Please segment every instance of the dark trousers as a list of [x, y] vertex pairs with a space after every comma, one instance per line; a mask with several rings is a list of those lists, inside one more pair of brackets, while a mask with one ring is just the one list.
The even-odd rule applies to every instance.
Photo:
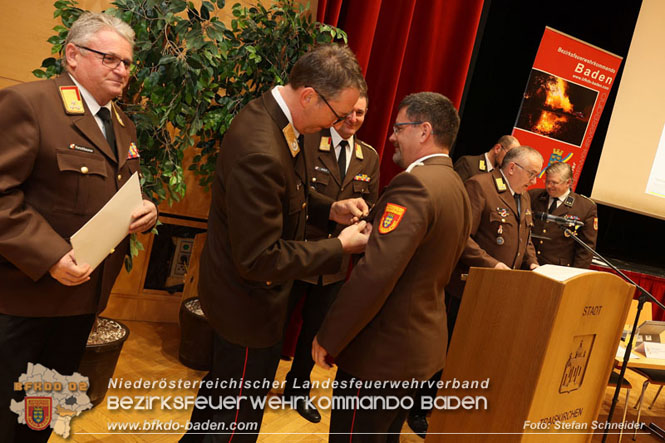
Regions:
[[[454, 296], [450, 296], [450, 294], [446, 293], [447, 320], [448, 334], [448, 345], [449, 347], [461, 303], [461, 298]], [[422, 401], [424, 397], [432, 397], [436, 396], [438, 390], [435, 386], [429, 387], [428, 384], [419, 389], [416, 395], [414, 407], [409, 411], [409, 415], [414, 416], [426, 416], [432, 409], [422, 407]], [[441, 378], [442, 374], [442, 370], [435, 373], [429, 381], [438, 382]]]
[[41, 431], [33, 431], [26, 425], [18, 423], [16, 414], [10, 410], [11, 399], [19, 402], [24, 399], [25, 392], [13, 390], [14, 384], [27, 369], [28, 363], [40, 364], [63, 375], [70, 375], [77, 371], [86, 346], [87, 340], [95, 318], [94, 314], [64, 317], [42, 318], [22, 317], [0, 314], [0, 441], [9, 443], [44, 442], [48, 441], [51, 431], [50, 426]]
[[[329, 441], [334, 443], [371, 442], [375, 443], [382, 442], [398, 443], [401, 430], [407, 414], [408, 410], [402, 407], [394, 408], [383, 407], [379, 402], [375, 408], [369, 406], [368, 397], [380, 399], [392, 396], [400, 400], [413, 397], [415, 393], [415, 388], [368, 387], [364, 386], [358, 387], [353, 384], [359, 380], [341, 369], [337, 370], [336, 380], [337, 385], [333, 390], [333, 403], [330, 426]], [[360, 403], [354, 404], [352, 399], [359, 399]], [[339, 386], [344, 382], [348, 382], [347, 386]]]
[[312, 342], [318, 331], [328, 310], [345, 281], [338, 282], [327, 285], [309, 283], [301, 281], [296, 281], [291, 292], [297, 297], [304, 296], [305, 300], [302, 312], [303, 321], [290, 371], [286, 377], [285, 396], [309, 396], [310, 387], [304, 387], [310, 380], [310, 374], [314, 366], [314, 362], [311, 355]]
[[[249, 348], [231, 343], [214, 333], [212, 370], [205, 376], [197, 396], [209, 398], [209, 404], [216, 408], [224, 398], [241, 399], [236, 404], [224, 404], [222, 409], [209, 407], [200, 409], [194, 407], [191, 418], [192, 429], [182, 437], [181, 442], [255, 442], [258, 436], [264, 411], [261, 407], [252, 404], [252, 400], [265, 399], [271, 387], [279, 362], [282, 342], [267, 348]], [[216, 430], [210, 430], [210, 423], [215, 423]], [[208, 382], [218, 385], [210, 387], [206, 386]]]

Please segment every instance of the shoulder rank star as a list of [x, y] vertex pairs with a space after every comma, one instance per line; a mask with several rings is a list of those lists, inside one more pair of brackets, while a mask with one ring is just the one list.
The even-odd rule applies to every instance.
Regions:
[[77, 86], [60, 86], [59, 89], [61, 97], [65, 110], [67, 114], [73, 114], [80, 115], [85, 114], [85, 110], [81, 96], [80, 92]]
[[407, 209], [405, 207], [391, 203], [388, 203], [385, 208], [384, 212], [380, 220], [378, 230], [382, 234], [386, 234], [395, 230], [401, 221]]
[[368, 175], [364, 174], [359, 174], [355, 176], [353, 180], [357, 181], [370, 182], [370, 178]]
[[132, 142], [129, 147], [127, 159], [129, 160], [130, 159], [138, 158], [140, 157], [137, 146]]

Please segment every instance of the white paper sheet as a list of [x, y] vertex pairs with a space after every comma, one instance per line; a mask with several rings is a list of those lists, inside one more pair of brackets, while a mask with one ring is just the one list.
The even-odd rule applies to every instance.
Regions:
[[71, 237], [71, 243], [78, 264], [88, 263], [94, 270], [124, 238], [128, 234], [131, 221], [131, 214], [142, 205], [142, 198], [138, 173], [134, 173], [129, 179], [104, 206], [104, 207]]

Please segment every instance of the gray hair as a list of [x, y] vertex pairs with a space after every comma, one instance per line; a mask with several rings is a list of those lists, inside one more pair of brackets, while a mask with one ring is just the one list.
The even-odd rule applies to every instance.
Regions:
[[555, 174], [559, 174], [563, 180], [572, 179], [573, 173], [572, 175], [572, 170], [571, 166], [567, 163], [561, 162], [555, 162], [548, 166], [546, 170], [546, 174], [554, 173]]
[[542, 156], [539, 151], [529, 146], [522, 145], [524, 146], [519, 146], [510, 150], [506, 154], [501, 165], [501, 169], [504, 169], [511, 162], [518, 162], [519, 160], [523, 160], [530, 156], [532, 158], [537, 157], [541, 161], [543, 160]]
[[118, 18], [104, 13], [84, 12], [72, 25], [65, 41], [65, 46], [70, 43], [77, 45], [87, 45], [90, 39], [98, 32], [105, 29], [110, 29], [114, 31], [130, 43], [133, 48], [134, 45], [135, 31], [125, 22]]

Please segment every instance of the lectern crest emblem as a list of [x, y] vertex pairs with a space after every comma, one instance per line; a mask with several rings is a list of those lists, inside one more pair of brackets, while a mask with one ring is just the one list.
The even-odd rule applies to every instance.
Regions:
[[595, 334], [575, 336], [571, 345], [569, 356], [565, 365], [559, 390], [560, 393], [567, 393], [575, 391], [581, 387], [590, 357], [595, 339]]

